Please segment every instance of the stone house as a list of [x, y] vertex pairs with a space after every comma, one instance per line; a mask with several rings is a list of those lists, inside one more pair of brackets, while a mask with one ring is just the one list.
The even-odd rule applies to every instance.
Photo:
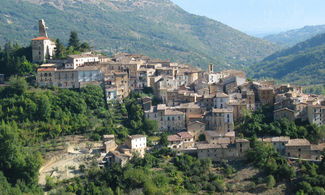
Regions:
[[322, 104], [317, 104], [313, 105], [309, 104], [307, 107], [307, 112], [308, 120], [310, 124], [315, 124], [319, 126], [324, 125], [325, 123], [325, 106], [321, 105]]
[[287, 108], [280, 108], [282, 109], [275, 110], [274, 113], [274, 121], [276, 121], [280, 120], [284, 118], [288, 119], [289, 121], [293, 121], [293, 123], [296, 119], [295, 115], [295, 111]]
[[199, 121], [195, 121], [193, 122], [189, 122], [187, 125], [187, 132], [191, 134], [196, 141], [199, 140], [199, 136], [203, 134], [204, 134], [206, 126], [205, 123]]
[[310, 142], [306, 139], [290, 139], [286, 145], [285, 146], [286, 155], [289, 157], [292, 157], [306, 159], [311, 159], [311, 146]]
[[172, 135], [168, 136], [168, 140], [169, 144], [168, 146], [169, 148], [178, 149], [182, 149], [193, 148], [194, 146], [194, 138], [190, 133], [186, 132], [179, 132], [179, 133]]
[[113, 135], [103, 135], [103, 143], [105, 151], [105, 153], [110, 153], [108, 152], [114, 151], [116, 150], [118, 146], [115, 142], [115, 136]]
[[158, 127], [160, 131], [180, 131], [185, 129], [185, 113], [183, 112], [178, 111], [174, 108], [168, 107], [167, 108], [165, 104], [159, 104], [159, 105], [151, 107], [150, 111], [145, 111], [145, 117], [151, 120], [156, 120], [158, 123]]
[[206, 120], [207, 128], [213, 130], [215, 130], [221, 133], [225, 134], [226, 132], [230, 132], [234, 130], [233, 110], [233, 108], [225, 108], [223, 109], [212, 109], [212, 111], [206, 115]]
[[147, 137], [144, 135], [129, 135], [126, 140], [126, 144], [127, 146], [131, 151], [131, 153], [137, 153], [142, 157], [144, 156], [147, 146]]
[[249, 141], [244, 139], [237, 139], [234, 144], [198, 144], [197, 147], [197, 154], [199, 159], [205, 159], [209, 158], [213, 161], [230, 160], [241, 159], [245, 158], [246, 153], [249, 149], [250, 148]]
[[273, 106], [274, 102], [275, 95], [274, 90], [274, 89], [270, 87], [262, 87], [258, 88], [258, 98], [261, 104], [262, 105], [266, 105]]

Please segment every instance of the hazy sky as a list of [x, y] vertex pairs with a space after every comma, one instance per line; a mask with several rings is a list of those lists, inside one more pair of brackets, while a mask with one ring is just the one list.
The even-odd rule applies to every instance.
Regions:
[[314, 25], [325, 24], [325, 0], [171, 0], [175, 3], [187, 11], [194, 14], [203, 15], [217, 20], [242, 31], [249, 33], [256, 33], [275, 32], [298, 28], [308, 25]]

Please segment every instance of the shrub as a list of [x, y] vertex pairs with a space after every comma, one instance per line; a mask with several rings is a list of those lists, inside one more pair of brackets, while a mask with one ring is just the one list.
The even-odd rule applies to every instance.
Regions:
[[273, 176], [274, 175], [270, 175], [266, 178], [266, 182], [267, 188], [271, 188], [275, 186], [276, 182]]

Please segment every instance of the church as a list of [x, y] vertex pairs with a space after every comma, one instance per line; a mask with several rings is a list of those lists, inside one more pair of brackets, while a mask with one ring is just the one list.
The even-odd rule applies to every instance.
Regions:
[[56, 43], [53, 41], [48, 37], [46, 29], [49, 28], [45, 26], [45, 22], [42, 18], [42, 20], [39, 20], [39, 37], [32, 39], [32, 51], [33, 63], [38, 63], [40, 64], [46, 62], [46, 60], [52, 59], [53, 56], [55, 52]]

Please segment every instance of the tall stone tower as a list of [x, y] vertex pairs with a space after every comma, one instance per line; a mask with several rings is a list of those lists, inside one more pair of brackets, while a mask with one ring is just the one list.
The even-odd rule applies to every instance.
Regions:
[[208, 69], [209, 73], [213, 73], [214, 71], [214, 65], [213, 64], [209, 64], [209, 65]]
[[39, 37], [32, 39], [32, 50], [33, 62], [36, 63], [43, 63], [47, 60], [52, 59], [53, 55], [54, 55], [55, 47], [56, 47], [55, 42], [48, 38], [47, 32], [47, 28], [43, 19], [42, 19], [40, 20], [39, 21]]
[[39, 36], [42, 37], [48, 37], [47, 32], [48, 27], [46, 25], [44, 19], [40, 19], [42, 20], [39, 20]]

